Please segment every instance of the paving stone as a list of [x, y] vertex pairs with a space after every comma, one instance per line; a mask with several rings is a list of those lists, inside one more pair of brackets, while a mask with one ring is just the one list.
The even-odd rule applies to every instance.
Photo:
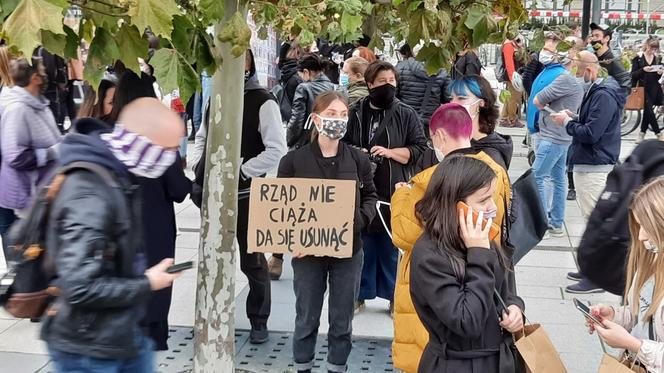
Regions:
[[1, 371], [6, 372], [20, 373], [37, 372], [42, 371], [47, 365], [50, 359], [47, 355], [31, 354], [25, 353], [0, 352]]
[[550, 287], [538, 286], [520, 285], [517, 281], [517, 293], [520, 297], [552, 299], [559, 300], [563, 299], [560, 287]]
[[521, 259], [518, 264], [518, 267], [523, 266], [543, 267], [562, 268], [568, 268], [573, 270], [577, 269], [576, 261], [570, 252], [541, 250], [536, 249], [532, 250]]
[[41, 323], [33, 323], [28, 320], [20, 320], [0, 333], [0, 351], [5, 352], [14, 352], [32, 354], [46, 354], [47, 352], [45, 343], [39, 339], [39, 332], [41, 328]]
[[553, 268], [541, 267], [517, 266], [515, 269], [516, 280], [517, 284], [536, 286], [558, 287], [562, 287], [575, 283], [565, 277], [570, 270], [569, 268]]

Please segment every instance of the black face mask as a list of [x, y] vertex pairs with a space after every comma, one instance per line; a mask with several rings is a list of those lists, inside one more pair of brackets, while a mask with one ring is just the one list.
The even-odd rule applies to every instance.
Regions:
[[602, 48], [603, 46], [603, 45], [602, 41], [596, 40], [598, 41], [592, 41], [591, 44], [594, 50], [596, 51]]
[[394, 98], [396, 93], [396, 87], [388, 83], [377, 87], [375, 87], [369, 90], [369, 95], [370, 103], [376, 107], [382, 109], [386, 109], [394, 102]]

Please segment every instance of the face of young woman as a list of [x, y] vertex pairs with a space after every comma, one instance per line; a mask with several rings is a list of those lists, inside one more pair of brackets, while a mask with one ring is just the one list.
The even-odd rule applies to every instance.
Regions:
[[494, 217], [497, 210], [497, 207], [495, 203], [492, 198], [495, 192], [497, 184], [497, 180], [495, 177], [488, 186], [479, 189], [469, 196], [465, 201], [473, 210], [478, 211], [483, 211], [485, 217]]
[[316, 115], [313, 116], [313, 121], [319, 129], [321, 125], [321, 118], [332, 119], [348, 119], [348, 108], [343, 102], [339, 100], [335, 100], [324, 110]]
[[116, 88], [112, 87], [107, 90], [106, 93], [103, 104], [103, 115], [107, 115], [110, 114], [113, 108], [114, 96]]

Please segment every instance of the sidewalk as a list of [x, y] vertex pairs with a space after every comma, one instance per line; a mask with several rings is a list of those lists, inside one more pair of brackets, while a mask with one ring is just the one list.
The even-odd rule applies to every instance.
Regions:
[[[522, 260], [515, 269], [519, 294], [525, 299], [527, 316], [530, 322], [542, 324], [560, 353], [570, 373], [587, 373], [596, 372], [604, 347], [596, 335], [588, 336], [581, 314], [572, 307], [572, 297], [564, 292], [564, 287], [572, 283], [566, 279], [566, 272], [578, 269], [573, 249], [578, 243], [585, 227], [576, 202], [567, 202], [565, 225], [566, 237], [546, 240]], [[292, 272], [290, 261], [286, 259], [282, 280], [272, 282], [272, 312], [268, 326], [274, 332], [271, 336], [270, 354], [246, 342], [249, 325], [243, 305], [248, 291], [246, 279], [236, 263], [236, 340], [237, 369], [258, 372], [285, 372], [277, 367], [288, 366], [291, 360], [289, 333], [294, 329], [295, 299], [292, 288]], [[354, 336], [358, 338], [350, 364], [350, 372], [379, 372], [390, 371], [389, 340], [393, 334], [393, 326], [387, 310], [387, 301], [367, 301], [366, 310], [354, 317]], [[12, 318], [0, 309], [0, 359], [3, 371], [20, 373], [52, 371], [44, 343], [38, 339], [39, 324]], [[161, 372], [171, 372], [174, 366], [187, 366], [191, 357], [191, 328], [194, 320], [196, 269], [185, 272], [175, 284], [170, 319], [174, 334], [170, 343], [171, 351], [157, 354]], [[176, 206], [179, 234], [177, 238], [176, 262], [198, 259], [199, 210], [189, 201]], [[524, 130], [499, 128], [500, 132], [512, 135], [515, 153], [509, 174], [513, 181], [528, 168], [525, 148], [520, 146]], [[618, 303], [619, 297], [605, 294], [578, 296], [582, 301]], [[623, 158], [633, 149], [634, 136], [624, 139], [621, 154]], [[321, 318], [321, 334], [327, 331], [327, 302]], [[275, 365], [266, 365], [264, 359], [273, 359]], [[319, 347], [323, 344], [324, 335], [320, 338]], [[320, 354], [320, 362], [324, 363], [324, 355]], [[365, 351], [372, 356], [366, 357]]]

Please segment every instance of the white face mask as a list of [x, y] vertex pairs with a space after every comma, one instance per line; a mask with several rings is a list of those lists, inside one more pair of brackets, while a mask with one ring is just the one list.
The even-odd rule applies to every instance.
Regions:
[[433, 149], [435, 153], [436, 157], [439, 162], [442, 162], [445, 156], [443, 152], [437, 148], [435, 147], [433, 147]]
[[482, 100], [478, 98], [477, 100], [469, 104], [459, 104], [464, 107], [472, 119], [473, 119], [478, 115], [479, 111], [479, 109], [474, 113], [471, 112], [472, 106], [473, 106]]
[[497, 216], [497, 209], [492, 210], [494, 211], [484, 212], [484, 218], [487, 219], [495, 219]]
[[539, 55], [539, 62], [546, 66], [552, 63], [556, 62], [556, 55], [551, 52], [546, 50], [542, 50]]

